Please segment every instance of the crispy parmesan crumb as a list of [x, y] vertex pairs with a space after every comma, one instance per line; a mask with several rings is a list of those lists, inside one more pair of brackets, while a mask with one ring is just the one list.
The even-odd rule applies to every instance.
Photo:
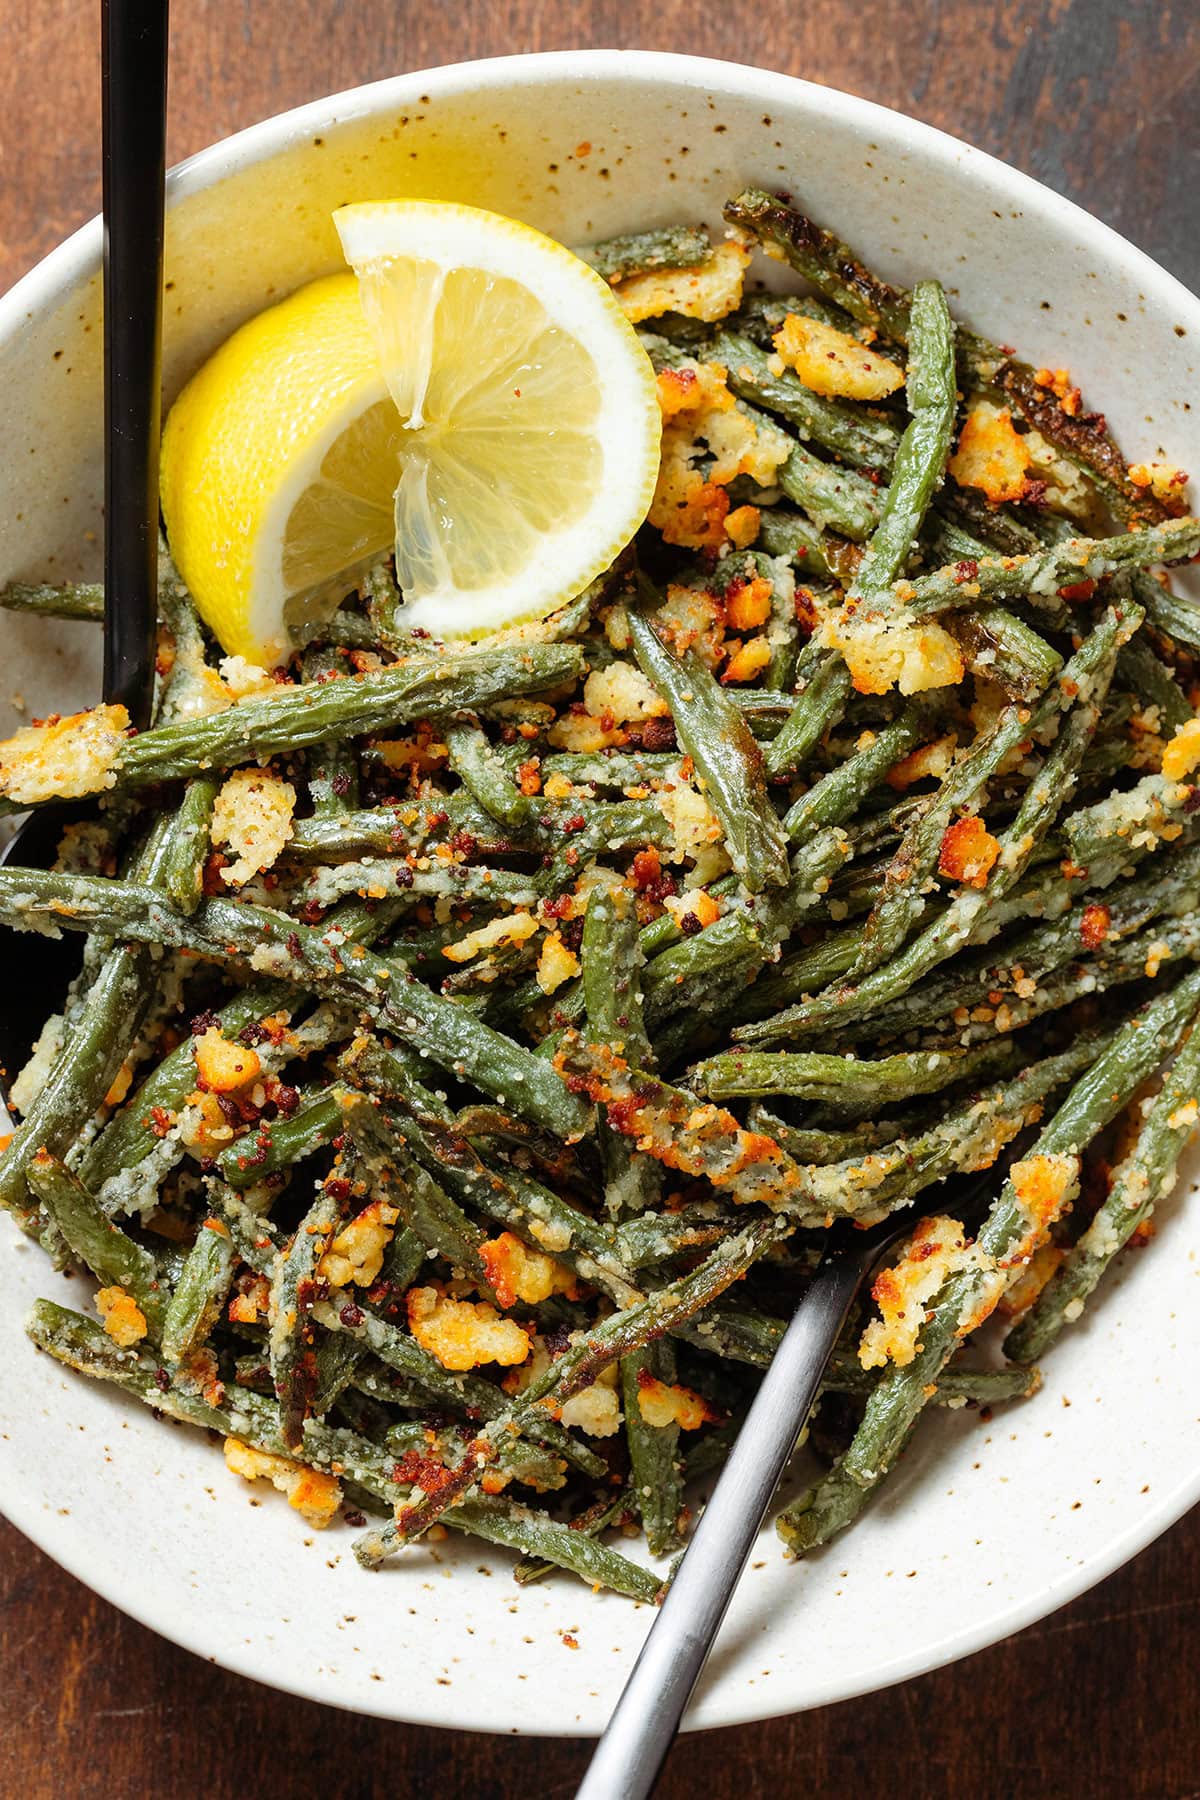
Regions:
[[415, 1339], [447, 1369], [464, 1372], [491, 1361], [507, 1367], [523, 1363], [530, 1353], [530, 1340], [524, 1329], [515, 1321], [503, 1318], [490, 1303], [454, 1299], [434, 1286], [411, 1288], [405, 1298], [409, 1325]]
[[956, 449], [947, 466], [950, 474], [960, 485], [981, 489], [992, 503], [997, 505], [1021, 500], [1027, 492], [1027, 472], [1033, 459], [1025, 439], [1014, 427], [1010, 410], [981, 400], [969, 412], [963, 426]]
[[894, 361], [868, 348], [860, 340], [825, 323], [795, 314], [789, 314], [773, 340], [778, 354], [808, 388], [822, 395], [866, 401], [880, 400], [897, 391], [904, 383], [904, 373]]
[[536, 981], [544, 994], [552, 994], [567, 981], [579, 974], [581, 965], [577, 956], [566, 946], [560, 933], [556, 931], [547, 933], [543, 943], [536, 970]]
[[670, 709], [644, 674], [631, 663], [618, 659], [603, 669], [594, 670], [588, 675], [584, 688], [584, 704], [589, 715], [600, 718], [607, 714], [618, 725], [664, 716]]
[[656, 1379], [643, 1370], [638, 1375], [638, 1409], [644, 1421], [651, 1426], [662, 1428], [673, 1424], [684, 1430], [694, 1430], [706, 1423], [715, 1422], [719, 1416], [709, 1402], [693, 1390], [680, 1385], [668, 1385]]
[[1001, 847], [997, 839], [988, 832], [982, 818], [970, 815], [953, 822], [944, 833], [939, 854], [938, 870], [943, 876], [980, 889], [985, 887], [991, 870], [1000, 854]]
[[1179, 781], [1190, 775], [1200, 764], [1200, 718], [1191, 718], [1180, 726], [1164, 749], [1162, 759], [1162, 772], [1168, 779]]
[[353, 1284], [369, 1287], [379, 1275], [385, 1251], [393, 1236], [393, 1228], [398, 1217], [397, 1208], [377, 1199], [371, 1203], [335, 1235], [319, 1263], [319, 1272], [334, 1288]]
[[[661, 371], [658, 377], [658, 397], [664, 420], [659, 475], [648, 518], [668, 542], [690, 548], [717, 550], [728, 541], [726, 521], [731, 512], [727, 486], [738, 474], [746, 475], [767, 487], [790, 452], [790, 443], [781, 430], [739, 408], [728, 387], [727, 372], [717, 364], [688, 361], [679, 367]], [[704, 457], [709, 459], [703, 471], [698, 465]]]
[[103, 705], [64, 717], [54, 716], [25, 728], [0, 743], [0, 795], [20, 805], [31, 805], [53, 799], [75, 798], [112, 788], [130, 716], [122, 705]]
[[529, 1305], [541, 1303], [557, 1293], [573, 1298], [578, 1296], [578, 1286], [572, 1271], [547, 1254], [531, 1249], [512, 1233], [506, 1231], [480, 1245], [479, 1253], [499, 1305], [506, 1310], [519, 1301]]
[[962, 1263], [965, 1241], [962, 1223], [947, 1217], [936, 1216], [920, 1221], [898, 1263], [879, 1272], [871, 1291], [881, 1316], [867, 1324], [859, 1347], [859, 1364], [866, 1369], [882, 1366], [889, 1361], [904, 1367], [913, 1360], [920, 1347], [919, 1335], [926, 1316], [926, 1305], [954, 1269]]
[[931, 619], [911, 620], [858, 611], [848, 605], [823, 611], [817, 631], [817, 641], [840, 651], [858, 693], [882, 694], [897, 686], [904, 696], [960, 683], [966, 669], [958, 644], [941, 625]]
[[685, 269], [663, 269], [632, 276], [614, 285], [613, 290], [627, 318], [636, 323], [670, 312], [712, 323], [726, 317], [741, 301], [744, 276], [751, 252], [739, 243], [731, 242], [718, 246], [704, 263]]
[[1189, 477], [1188, 472], [1178, 466], [1155, 461], [1130, 464], [1128, 471], [1130, 480], [1136, 486], [1149, 489], [1155, 497], [1166, 506], [1176, 509], [1182, 508]]
[[528, 911], [520, 910], [494, 919], [454, 942], [443, 947], [442, 955], [455, 964], [468, 962], [490, 950], [510, 945], [519, 945], [535, 934], [538, 928], [537, 920]]
[[1014, 1264], [1025, 1261], [1040, 1241], [1044, 1232], [1061, 1214], [1076, 1189], [1080, 1167], [1078, 1155], [1065, 1153], [1040, 1154], [1013, 1164], [1009, 1176], [1015, 1195], [1028, 1223], [1028, 1230], [1017, 1250], [1008, 1260]]
[[270, 869], [292, 835], [292, 820], [296, 799], [295, 788], [268, 769], [240, 769], [228, 775], [217, 795], [212, 814], [212, 841], [231, 849], [235, 859], [221, 868], [221, 879], [230, 885], [241, 886], [255, 875]]
[[225, 1462], [230, 1471], [250, 1482], [266, 1477], [278, 1491], [287, 1495], [289, 1503], [314, 1528], [323, 1529], [331, 1522], [341, 1501], [341, 1485], [333, 1475], [313, 1470], [284, 1457], [258, 1450], [233, 1437], [227, 1437], [224, 1446]]
[[145, 1338], [148, 1328], [146, 1318], [132, 1296], [119, 1286], [101, 1288], [96, 1295], [96, 1304], [102, 1319], [105, 1332], [120, 1347], [129, 1347]]
[[195, 1042], [194, 1052], [198, 1083], [200, 1090], [215, 1094], [231, 1093], [257, 1080], [262, 1070], [261, 1059], [253, 1048], [225, 1038], [217, 1026], [210, 1026]]

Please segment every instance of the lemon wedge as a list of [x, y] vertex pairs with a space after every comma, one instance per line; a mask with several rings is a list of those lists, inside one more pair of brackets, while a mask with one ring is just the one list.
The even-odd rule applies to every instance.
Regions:
[[470, 637], [544, 615], [574, 596], [617, 555], [647, 514], [658, 470], [660, 420], [651, 365], [606, 283], [570, 252], [531, 227], [479, 209], [425, 201], [348, 205], [334, 219], [354, 272], [314, 282], [242, 327], [207, 362], [174, 403], [163, 435], [162, 508], [175, 560], [202, 614], [226, 650], [270, 667], [336, 604], [362, 568], [393, 546], [409, 622], [442, 637]]

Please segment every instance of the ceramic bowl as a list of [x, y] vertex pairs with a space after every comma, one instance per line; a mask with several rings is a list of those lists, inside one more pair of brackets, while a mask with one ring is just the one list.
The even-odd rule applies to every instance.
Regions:
[[[1200, 304], [1146, 257], [1083, 212], [988, 156], [896, 113], [774, 73], [666, 55], [598, 52], [505, 59], [401, 76], [273, 118], [197, 156], [170, 176], [166, 311], [167, 398], [234, 326], [305, 280], [341, 265], [330, 213], [342, 201], [410, 195], [461, 200], [515, 214], [570, 242], [684, 217], [719, 223], [722, 198], [750, 182], [793, 192], [893, 280], [940, 274], [962, 319], [1043, 364], [1070, 367], [1132, 454], [1200, 465], [1200, 412], [1194, 412]], [[374, 1576], [357, 1569], [346, 1526], [314, 1534], [282, 1501], [227, 1474], [218, 1448], [37, 1356], [22, 1334], [21, 1316], [38, 1293], [82, 1301], [82, 1281], [55, 1279], [41, 1255], [5, 1227], [0, 1343], [0, 1501], [11, 1520], [65, 1567], [153, 1629], [234, 1670], [315, 1699], [398, 1719], [502, 1732], [584, 1734], [601, 1727], [650, 1621], [650, 1613], [561, 1577], [518, 1590], [503, 1553], [465, 1540], [415, 1548]], [[1041, 1394], [986, 1421], [974, 1412], [934, 1412], [874, 1507], [851, 1533], [801, 1564], [786, 1563], [769, 1528], [755, 1551], [689, 1717], [693, 1726], [725, 1725], [847, 1698], [981, 1648], [1061, 1605], [1147, 1544], [1200, 1495], [1200, 1440], [1193, 1374], [1200, 1360], [1200, 1212], [1185, 1181], [1159, 1215], [1154, 1245], [1126, 1256], [1105, 1294], [1051, 1356]], [[46, 259], [0, 303], [0, 381], [7, 418], [0, 446], [0, 577], [63, 577], [95, 570], [101, 518], [99, 227], [95, 221]], [[89, 626], [25, 624], [3, 617], [0, 726], [98, 694], [96, 634]]]

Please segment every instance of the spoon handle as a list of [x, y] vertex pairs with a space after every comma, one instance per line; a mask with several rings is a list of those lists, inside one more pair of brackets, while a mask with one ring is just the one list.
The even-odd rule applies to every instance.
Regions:
[[103, 686], [105, 701], [124, 704], [138, 729], [149, 724], [156, 651], [158, 464], [161, 411], [161, 349], [168, 0], [102, 0], [102, 112], [103, 134], [105, 485], [105, 621]]
[[780, 1342], [710, 1500], [702, 1516], [577, 1793], [577, 1800], [643, 1800], [652, 1790], [777, 1485], [815, 1397], [828, 1360], [865, 1269], [859, 1255], [829, 1256], [818, 1272]]

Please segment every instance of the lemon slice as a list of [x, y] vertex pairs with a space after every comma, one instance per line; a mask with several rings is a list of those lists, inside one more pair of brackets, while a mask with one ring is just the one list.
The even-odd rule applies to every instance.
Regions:
[[174, 560], [202, 615], [227, 651], [268, 667], [283, 660], [313, 615], [327, 614], [347, 588], [346, 576], [389, 548], [392, 535], [392, 495], [399, 477], [399, 422], [375, 355], [352, 273], [317, 280], [247, 323], [219, 348], [177, 398], [164, 429], [160, 478], [162, 509]]
[[659, 415], [649, 361], [604, 282], [564, 248], [526, 226], [476, 209], [428, 203], [344, 207], [336, 218], [362, 284], [350, 272], [316, 281], [244, 325], [205, 364], [174, 403], [163, 434], [161, 500], [172, 552], [204, 618], [227, 651], [272, 667], [334, 607], [361, 570], [396, 542], [398, 572], [413, 623], [442, 636], [469, 636], [545, 613], [577, 594], [632, 536], [648, 510], [658, 467]]
[[522, 223], [471, 207], [425, 201], [346, 205], [333, 216], [345, 253], [360, 280], [364, 309], [401, 425], [401, 474], [395, 493], [395, 564], [412, 623], [442, 636], [472, 635], [543, 614], [575, 595], [617, 555], [649, 511], [659, 464], [660, 416], [650, 362], [605, 281], [566, 248]]

